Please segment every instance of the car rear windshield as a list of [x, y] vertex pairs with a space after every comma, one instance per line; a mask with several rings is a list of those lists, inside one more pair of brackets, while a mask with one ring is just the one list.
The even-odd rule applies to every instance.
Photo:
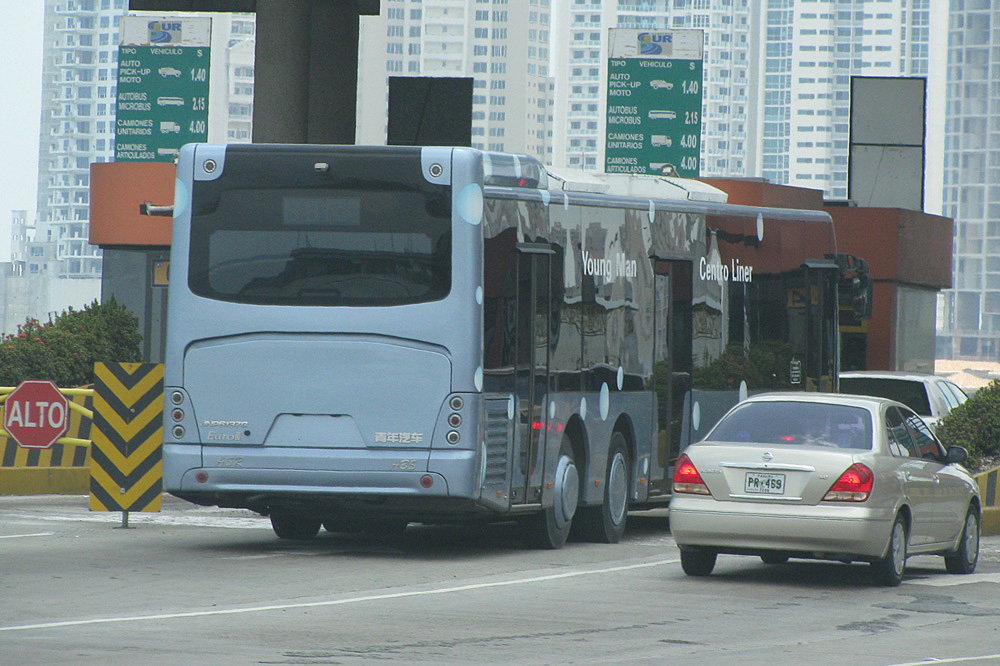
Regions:
[[708, 435], [706, 439], [716, 441], [745, 442], [757, 442], [770, 445], [818, 445], [854, 449], [870, 450], [872, 446], [872, 424], [870, 411], [859, 407], [808, 402], [777, 401], [745, 403], [724, 417]]
[[867, 395], [888, 398], [904, 404], [921, 416], [931, 416], [931, 411], [927, 393], [923, 382], [896, 378], [855, 377], [840, 377], [840, 392], [858, 395]]

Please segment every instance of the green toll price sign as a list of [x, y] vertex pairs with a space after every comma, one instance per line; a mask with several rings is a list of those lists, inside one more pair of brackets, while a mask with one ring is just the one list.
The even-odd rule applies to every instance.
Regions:
[[205, 47], [167, 45], [163, 46], [121, 46], [119, 50], [115, 145], [115, 161], [154, 161], [171, 162], [178, 156], [180, 147], [189, 142], [203, 142], [207, 140], [210, 48]]
[[608, 60], [605, 154], [605, 173], [672, 175], [691, 178], [699, 176], [702, 116], [702, 89], [703, 65], [700, 52], [701, 40], [685, 35], [691, 47], [685, 49], [676, 34], [702, 31], [665, 31], [661, 32], [615, 31], [630, 33], [612, 40], [612, 55]]

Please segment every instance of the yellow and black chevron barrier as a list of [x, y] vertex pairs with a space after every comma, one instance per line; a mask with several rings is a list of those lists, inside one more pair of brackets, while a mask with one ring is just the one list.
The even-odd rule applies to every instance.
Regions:
[[138, 511], [155, 512], [160, 510], [162, 501], [163, 364], [146, 363], [97, 363], [95, 367], [91, 461], [90, 509], [100, 511]]

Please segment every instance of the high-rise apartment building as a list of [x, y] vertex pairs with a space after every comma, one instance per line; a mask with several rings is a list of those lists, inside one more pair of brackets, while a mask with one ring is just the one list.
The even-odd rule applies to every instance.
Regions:
[[224, 58], [213, 57], [212, 68], [213, 81], [225, 90], [214, 91], [210, 106], [209, 141], [234, 143], [249, 143], [252, 137], [256, 21], [253, 14], [234, 14], [213, 15], [213, 52], [224, 48]]
[[67, 286], [67, 290], [82, 291], [66, 302], [76, 306], [80, 296], [86, 302], [98, 296], [101, 271], [101, 250], [88, 242], [89, 202], [89, 172], [91, 162], [107, 162], [113, 157], [118, 35], [119, 22], [126, 9], [126, 0], [45, 0], [41, 116], [39, 146], [36, 241], [55, 243], [55, 265], [50, 267], [53, 279], [90, 279], [86, 286]]
[[850, 136], [850, 84], [852, 76], [888, 77], [927, 76], [929, 69], [930, 0], [812, 0], [769, 0], [761, 16], [763, 27], [763, 121], [761, 130], [762, 162], [759, 174], [773, 182], [822, 189], [830, 199], [848, 199], [848, 148]]
[[473, 77], [472, 146], [479, 149], [528, 153], [548, 162], [551, 154], [551, 111], [553, 80], [549, 72], [550, 0], [382, 0], [380, 17], [361, 18], [357, 131], [358, 143], [384, 144], [386, 140], [388, 76], [438, 76]]
[[1000, 4], [986, 0], [966, 0], [951, 4], [948, 26], [947, 103], [945, 126], [943, 214], [955, 220], [953, 258], [953, 288], [943, 294], [939, 302], [937, 356], [941, 358], [1000, 361], [1000, 87]]

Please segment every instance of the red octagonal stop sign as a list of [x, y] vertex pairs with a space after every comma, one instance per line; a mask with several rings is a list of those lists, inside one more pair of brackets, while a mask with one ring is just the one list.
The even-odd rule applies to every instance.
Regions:
[[4, 410], [4, 429], [21, 447], [29, 448], [48, 449], [61, 437], [68, 427], [68, 400], [50, 380], [26, 380], [17, 386], [6, 398]]

